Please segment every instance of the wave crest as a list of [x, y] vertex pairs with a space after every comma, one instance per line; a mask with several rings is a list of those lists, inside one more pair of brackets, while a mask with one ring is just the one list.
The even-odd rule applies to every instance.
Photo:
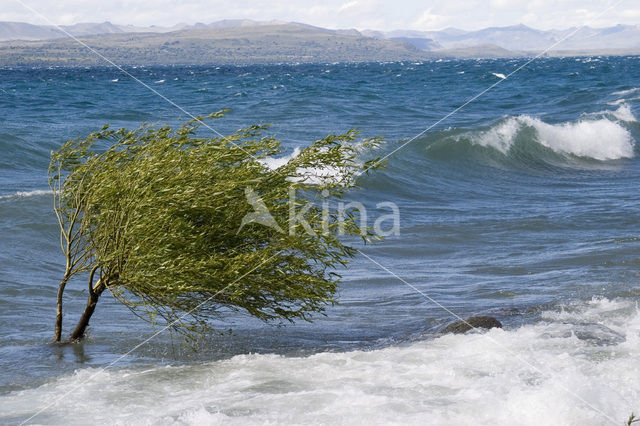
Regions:
[[[591, 119], [583, 119], [573, 122], [554, 124], [546, 123], [537, 118], [525, 115], [514, 117], [509, 117], [485, 131], [477, 132], [469, 132], [460, 136], [456, 139], [467, 139], [475, 144], [494, 148], [506, 155], [527, 130], [532, 131], [535, 142], [560, 154], [593, 159], [603, 161], [634, 157], [634, 141], [629, 131], [620, 123], [609, 118]], [[623, 121], [636, 121], [628, 108], [611, 113]]]
[[52, 190], [33, 190], [31, 191], [19, 191], [15, 193], [6, 195], [0, 195], [0, 200], [4, 199], [27, 198], [43, 195], [53, 194]]

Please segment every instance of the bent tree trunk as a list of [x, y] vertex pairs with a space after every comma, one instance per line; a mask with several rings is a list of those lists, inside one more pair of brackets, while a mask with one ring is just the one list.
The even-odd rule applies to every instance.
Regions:
[[66, 274], [62, 280], [59, 285], [57, 296], [57, 301], [56, 318], [55, 329], [54, 342], [60, 342], [61, 338], [62, 331], [63, 309], [62, 305], [63, 299], [64, 290], [68, 281], [68, 274]]
[[90, 285], [89, 288], [90, 293], [84, 310], [75, 328], [70, 337], [70, 341], [80, 340], [85, 336], [85, 332], [91, 318], [95, 310], [96, 305], [102, 292], [105, 290], [106, 286], [103, 280], [98, 280], [95, 287]]

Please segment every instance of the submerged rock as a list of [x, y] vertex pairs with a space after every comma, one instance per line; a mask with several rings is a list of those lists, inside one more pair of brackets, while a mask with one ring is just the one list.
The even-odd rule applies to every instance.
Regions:
[[560, 324], [552, 324], [549, 330], [542, 334], [541, 337], [550, 338], [569, 338], [574, 337], [584, 342], [590, 346], [608, 346], [617, 345], [626, 341], [626, 337], [606, 326], [596, 323], [564, 323]]
[[575, 324], [572, 328], [572, 333], [579, 339], [587, 342], [592, 345], [601, 346], [605, 346], [616, 345], [625, 342], [626, 340], [625, 336], [603, 325], [595, 323], [582, 323], [580, 324]]
[[489, 316], [472, 316], [463, 321], [461, 320], [452, 323], [446, 326], [442, 331], [442, 333], [446, 333], [461, 334], [476, 328], [490, 329], [493, 328], [502, 328], [502, 324], [496, 318]]

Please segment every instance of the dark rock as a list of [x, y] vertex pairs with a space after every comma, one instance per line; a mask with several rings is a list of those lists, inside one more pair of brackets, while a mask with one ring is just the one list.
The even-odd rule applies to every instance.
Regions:
[[488, 329], [495, 328], [502, 328], [502, 325], [496, 318], [488, 316], [472, 316], [463, 321], [462, 320], [454, 322], [446, 326], [442, 331], [442, 333], [446, 333], [461, 334], [473, 329], [480, 328]]

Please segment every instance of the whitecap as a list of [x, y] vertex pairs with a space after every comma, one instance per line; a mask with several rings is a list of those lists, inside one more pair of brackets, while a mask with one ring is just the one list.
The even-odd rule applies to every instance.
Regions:
[[[626, 158], [632, 158], [634, 154], [634, 141], [629, 131], [618, 122], [607, 118], [593, 119], [582, 119], [577, 121], [554, 124], [548, 124], [537, 118], [526, 115], [511, 117], [495, 125], [490, 129], [479, 134], [468, 134], [472, 142], [485, 146], [490, 146], [506, 154], [515, 142], [516, 138], [525, 127], [529, 127], [535, 130], [538, 143], [559, 153], [605, 161]], [[622, 120], [633, 118], [630, 110], [621, 109], [612, 113]]]
[[[296, 171], [298, 177], [288, 179], [293, 182], [302, 182], [311, 185], [320, 185], [324, 183], [341, 181], [344, 176], [346, 171], [333, 167], [316, 168], [310, 167], [298, 168]], [[298, 156], [301, 151], [299, 147], [296, 147], [292, 153], [288, 155], [275, 158], [273, 156], [258, 160], [261, 163], [271, 170], [275, 170], [285, 165], [290, 161]]]
[[[629, 100], [622, 98], [624, 99], [620, 99], [613, 101], [607, 102], [607, 105], [615, 106], [623, 104], [627, 102]], [[632, 99], [630, 100], [634, 100], [636, 99]]]
[[30, 191], [19, 191], [15, 193], [6, 195], [0, 195], [0, 199], [26, 198], [38, 196], [43, 195], [48, 195], [54, 193], [50, 190], [34, 190]]
[[[311, 185], [317, 185], [341, 183], [345, 185], [351, 184], [353, 182], [345, 182], [345, 177], [351, 173], [352, 169], [329, 166], [324, 167], [301, 167], [296, 170], [297, 177], [288, 178], [292, 182], [300, 182]], [[275, 170], [283, 166], [293, 159], [299, 156], [301, 149], [297, 146], [290, 155], [279, 157], [267, 157], [258, 161], [271, 170]], [[356, 150], [361, 153], [363, 148], [363, 144], [358, 144], [354, 146]], [[360, 167], [355, 165], [352, 167]]]
[[630, 107], [622, 99], [621, 102], [609, 103], [609, 105], [616, 106], [620, 106], [615, 110], [606, 110], [588, 114], [585, 114], [586, 117], [605, 117], [612, 118], [619, 121], [624, 122], [635, 122], [636, 118], [632, 112]]
[[[640, 395], [638, 366], [640, 362], [640, 313], [632, 300], [612, 301], [604, 299], [571, 306], [560, 312], [543, 313], [544, 321], [514, 328], [494, 329], [482, 334], [445, 335], [434, 339], [366, 351], [323, 352], [307, 356], [282, 356], [274, 354], [247, 354], [208, 363], [167, 367], [112, 369], [83, 368], [38, 387], [11, 392], [0, 396], [0, 418], [7, 420], [25, 419], [50, 403], [34, 421], [55, 424], [81, 424], [88, 419], [97, 424], [223, 424], [244, 425], [273, 424], [433, 424], [523, 425], [527, 426], [577, 424], [583, 425], [622, 424], [637, 407]], [[585, 323], [591, 324], [588, 335], [603, 330], [609, 335], [624, 337], [608, 339], [607, 345], [593, 344], [593, 339], [583, 339]], [[114, 400], [119, 408], [114, 421]], [[64, 398], [71, 389], [74, 397]]]
[[629, 122], [633, 122], [637, 121], [631, 110], [629, 106], [625, 104], [621, 106], [616, 110], [610, 113], [618, 119], [622, 121]]
[[299, 147], [296, 147], [292, 153], [288, 155], [277, 158], [271, 157], [267, 157], [258, 161], [264, 165], [271, 170], [274, 170], [278, 168], [287, 164], [291, 159], [295, 158], [299, 155], [301, 151]]
[[625, 96], [631, 94], [633, 94], [640, 91], [640, 88], [633, 88], [631, 89], [613, 92], [612, 95], [621, 96]]

